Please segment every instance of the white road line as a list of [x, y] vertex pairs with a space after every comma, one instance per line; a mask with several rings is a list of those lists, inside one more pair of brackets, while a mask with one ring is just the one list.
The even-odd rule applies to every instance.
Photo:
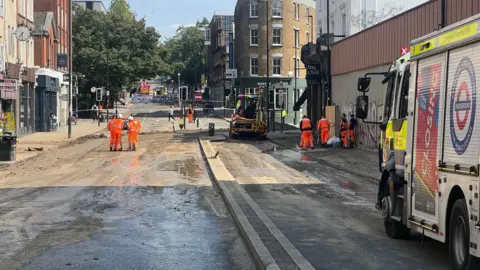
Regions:
[[235, 183], [235, 187], [261, 220], [268, 229], [281, 245], [284, 249], [298, 266], [302, 269], [315, 269], [303, 256], [295, 247], [276, 226], [273, 222], [263, 211], [253, 200], [245, 191], [239, 184]]

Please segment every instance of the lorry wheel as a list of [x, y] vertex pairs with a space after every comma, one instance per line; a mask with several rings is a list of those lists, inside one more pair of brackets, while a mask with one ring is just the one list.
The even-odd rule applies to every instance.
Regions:
[[388, 237], [394, 239], [403, 239], [408, 237], [410, 232], [410, 229], [405, 225], [404, 224], [394, 220], [390, 220], [388, 221], [384, 221], [384, 225], [385, 231]]
[[480, 264], [479, 259], [474, 257], [469, 254], [470, 233], [468, 211], [465, 199], [460, 199], [455, 202], [453, 206], [449, 224], [449, 245], [450, 263], [453, 270], [471, 270], [480, 268]]

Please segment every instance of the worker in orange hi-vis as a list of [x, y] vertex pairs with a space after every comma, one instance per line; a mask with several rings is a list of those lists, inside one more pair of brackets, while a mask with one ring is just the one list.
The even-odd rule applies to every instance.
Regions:
[[115, 120], [115, 126], [114, 130], [115, 134], [115, 146], [114, 151], [121, 151], [123, 150], [122, 141], [122, 133], [124, 124], [124, 120], [121, 118], [123, 117], [122, 114], [118, 114], [116, 119]]
[[133, 118], [131, 115], [128, 119], [128, 136], [129, 146], [129, 150], [134, 151], [136, 151], [136, 147], [138, 144], [138, 135], [140, 131], [141, 127], [141, 123]]
[[190, 106], [187, 111], [188, 117], [188, 119], [189, 123], [193, 123], [193, 110], [192, 106]]
[[302, 120], [300, 122], [301, 137], [301, 141], [300, 145], [305, 151], [308, 146], [312, 149], [314, 149], [313, 141], [312, 128], [311, 120], [306, 117], [308, 116], [304, 115]]
[[116, 135], [115, 131], [116, 125], [116, 116], [113, 116], [112, 119], [110, 119], [107, 125], [107, 128], [110, 133], [110, 141], [109, 143], [110, 151], [113, 151], [114, 148], [116, 143]]
[[326, 146], [327, 143], [329, 138], [330, 125], [328, 121], [325, 117], [321, 116], [323, 117], [318, 121], [317, 129], [319, 134], [320, 134], [321, 142], [322, 146]]

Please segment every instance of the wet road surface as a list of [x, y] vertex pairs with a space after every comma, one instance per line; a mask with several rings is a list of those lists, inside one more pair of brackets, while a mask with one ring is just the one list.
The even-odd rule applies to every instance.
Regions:
[[[277, 151], [273, 152], [273, 143], [251, 140], [244, 141], [228, 140], [226, 142], [216, 143], [223, 161], [229, 171], [280, 230], [294, 245], [315, 269], [448, 269], [448, 253], [447, 246], [433, 240], [426, 238], [422, 248], [420, 235], [412, 233], [409, 240], [392, 240], [385, 235], [380, 213], [374, 209], [376, 187], [372, 182], [318, 163], [310, 158], [290, 149], [283, 149], [277, 145]], [[262, 233], [262, 226], [257, 226], [259, 234], [279, 265], [290, 265], [278, 246], [268, 244], [271, 237], [268, 233]], [[257, 222], [257, 217], [247, 209], [246, 212], [253, 227]], [[312, 152], [322, 153], [319, 149]]]
[[252, 269], [251, 261], [231, 217], [218, 192], [212, 185], [200, 154], [195, 135], [157, 134], [141, 136], [138, 152], [108, 152], [108, 139], [97, 139], [81, 144], [49, 152], [17, 167], [0, 171], [0, 269]]

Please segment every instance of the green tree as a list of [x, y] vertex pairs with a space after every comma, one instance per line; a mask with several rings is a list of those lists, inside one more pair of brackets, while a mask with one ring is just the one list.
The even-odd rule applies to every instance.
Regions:
[[167, 55], [166, 59], [169, 64], [169, 69], [168, 73], [171, 77], [176, 78], [178, 73], [182, 74], [180, 79], [189, 85], [195, 85], [199, 83], [205, 70], [205, 63], [206, 51], [204, 45], [204, 41], [203, 32], [197, 27], [180, 27], [177, 31], [176, 35], [167, 41], [165, 45], [167, 48]]
[[113, 13], [117, 15], [122, 16], [126, 18], [135, 18], [135, 14], [134, 13], [131, 9], [129, 5], [127, 0], [112, 0], [110, 4], [109, 12]]
[[164, 59], [167, 55], [165, 46], [159, 43], [160, 34], [152, 27], [147, 27], [144, 20], [137, 20], [126, 17], [121, 14], [110, 12], [106, 14], [82, 8], [75, 6], [73, 21], [73, 71], [86, 75], [80, 87], [85, 98], [90, 96], [89, 89], [93, 87], [107, 86], [107, 69], [109, 75], [108, 86], [112, 96], [116, 96], [116, 93], [124, 87], [130, 87], [141, 79], [154, 77], [170, 70]]

